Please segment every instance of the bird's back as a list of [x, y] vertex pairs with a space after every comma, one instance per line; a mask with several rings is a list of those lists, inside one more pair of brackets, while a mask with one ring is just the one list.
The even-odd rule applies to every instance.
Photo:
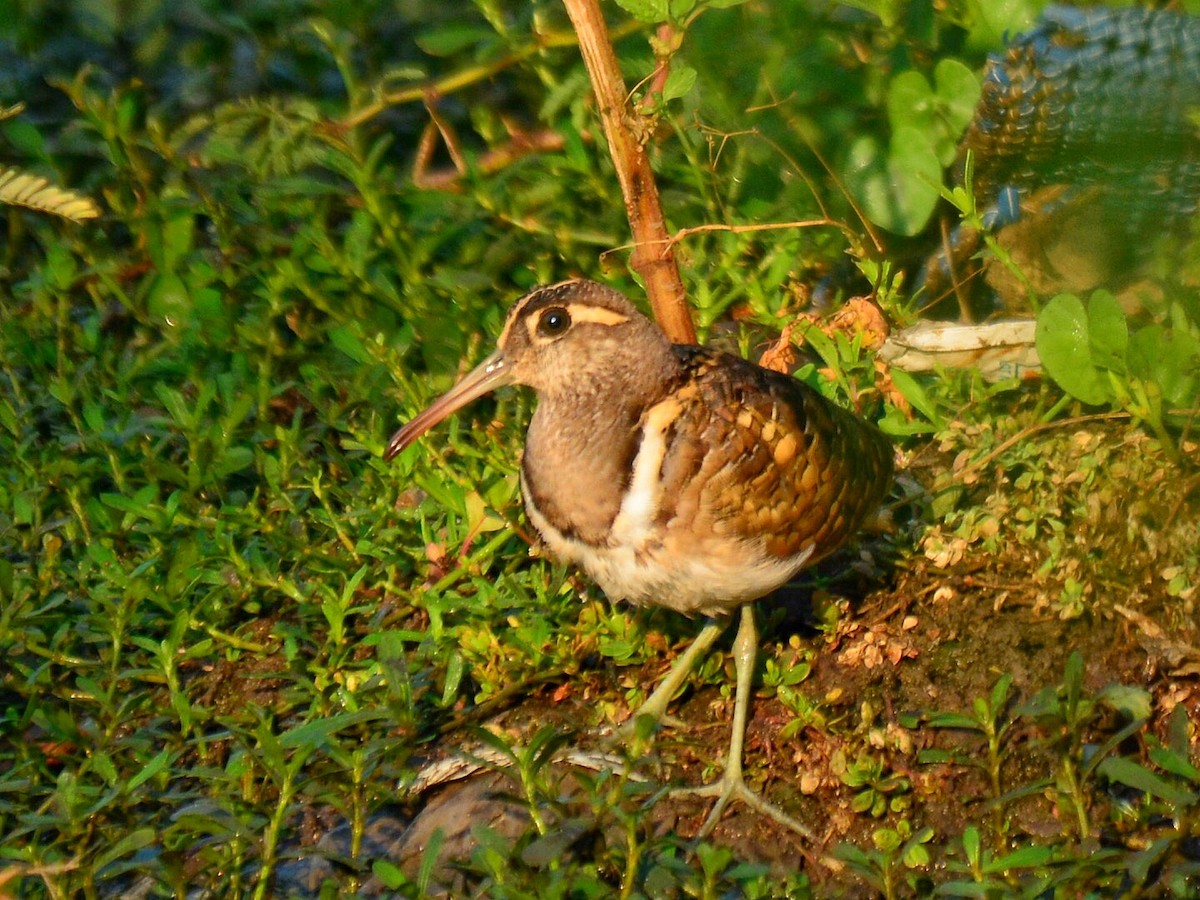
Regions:
[[892, 447], [878, 430], [794, 379], [729, 355], [695, 347], [676, 347], [683, 368], [662, 399], [647, 408], [639, 425], [641, 434], [629, 483], [605, 547], [563, 547], [547, 536], [552, 548], [581, 564], [611, 597], [707, 614], [725, 612], [785, 584], [798, 570], [836, 550], [854, 533], [887, 492], [892, 474]]

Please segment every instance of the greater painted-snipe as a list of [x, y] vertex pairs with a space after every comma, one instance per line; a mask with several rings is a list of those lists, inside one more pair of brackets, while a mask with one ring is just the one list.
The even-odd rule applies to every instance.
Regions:
[[645, 714], [660, 720], [694, 663], [725, 629], [730, 613], [740, 609], [740, 626], [734, 643], [737, 683], [732, 737], [722, 780], [696, 792], [718, 798], [699, 834], [708, 834], [732, 797], [804, 834], [805, 827], [746, 787], [742, 775], [742, 751], [758, 640], [752, 603], [841, 546], [885, 496], [892, 476], [892, 448], [878, 430], [794, 379], [731, 355], [693, 346], [674, 345], [622, 295], [595, 282], [571, 281], [531, 291], [509, 313], [495, 353], [393, 436], [385, 453], [389, 460], [455, 410], [501, 385], [518, 384], [534, 388], [539, 401], [529, 426], [520, 470], [527, 516], [555, 555], [584, 569], [612, 600], [659, 606], [712, 619], [626, 726]]

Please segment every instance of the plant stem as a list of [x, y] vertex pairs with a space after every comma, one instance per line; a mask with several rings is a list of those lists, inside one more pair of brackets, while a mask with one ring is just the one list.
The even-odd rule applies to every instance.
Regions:
[[581, 51], [597, 101], [599, 112], [622, 192], [635, 243], [629, 266], [643, 278], [657, 321], [669, 339], [677, 343], [695, 343], [696, 337], [671, 240], [665, 226], [659, 195], [644, 143], [635, 136], [627, 123], [640, 120], [628, 107], [626, 90], [601, 11], [597, 0], [563, 0], [578, 37]]

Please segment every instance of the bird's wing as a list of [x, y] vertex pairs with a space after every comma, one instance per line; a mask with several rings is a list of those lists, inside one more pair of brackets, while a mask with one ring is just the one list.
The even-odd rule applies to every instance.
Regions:
[[696, 348], [679, 348], [688, 372], [665, 402], [655, 407], [668, 422], [661, 423], [665, 447], [660, 472], [662, 495], [676, 501], [660, 507], [662, 513], [699, 528], [762, 543], [771, 558], [785, 559], [811, 551], [810, 562], [833, 552], [855, 531], [888, 491], [892, 473], [892, 451], [889, 442], [871, 425], [828, 400], [799, 381], [732, 356]]

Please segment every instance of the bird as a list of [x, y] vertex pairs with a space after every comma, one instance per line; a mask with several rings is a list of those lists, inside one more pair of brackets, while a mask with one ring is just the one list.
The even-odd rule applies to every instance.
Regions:
[[534, 289], [516, 301], [508, 314], [494, 351], [452, 388], [398, 430], [386, 445], [384, 460], [392, 460], [421, 435], [465, 405], [505, 384], [532, 387], [538, 401], [528, 426], [519, 472], [526, 515], [553, 556], [582, 569], [612, 601], [666, 608], [708, 620], [659, 685], [620, 729], [627, 737], [643, 715], [659, 723], [693, 666], [739, 614], [734, 647], [736, 690], [731, 736], [722, 779], [690, 792], [717, 799], [696, 837], [709, 834], [734, 798], [805, 836], [809, 829], [746, 785], [743, 775], [743, 748], [758, 640], [753, 603], [844, 544], [888, 494], [893, 472], [893, 448], [878, 429], [797, 379], [714, 349], [673, 343], [620, 292], [596, 282], [577, 279]]

